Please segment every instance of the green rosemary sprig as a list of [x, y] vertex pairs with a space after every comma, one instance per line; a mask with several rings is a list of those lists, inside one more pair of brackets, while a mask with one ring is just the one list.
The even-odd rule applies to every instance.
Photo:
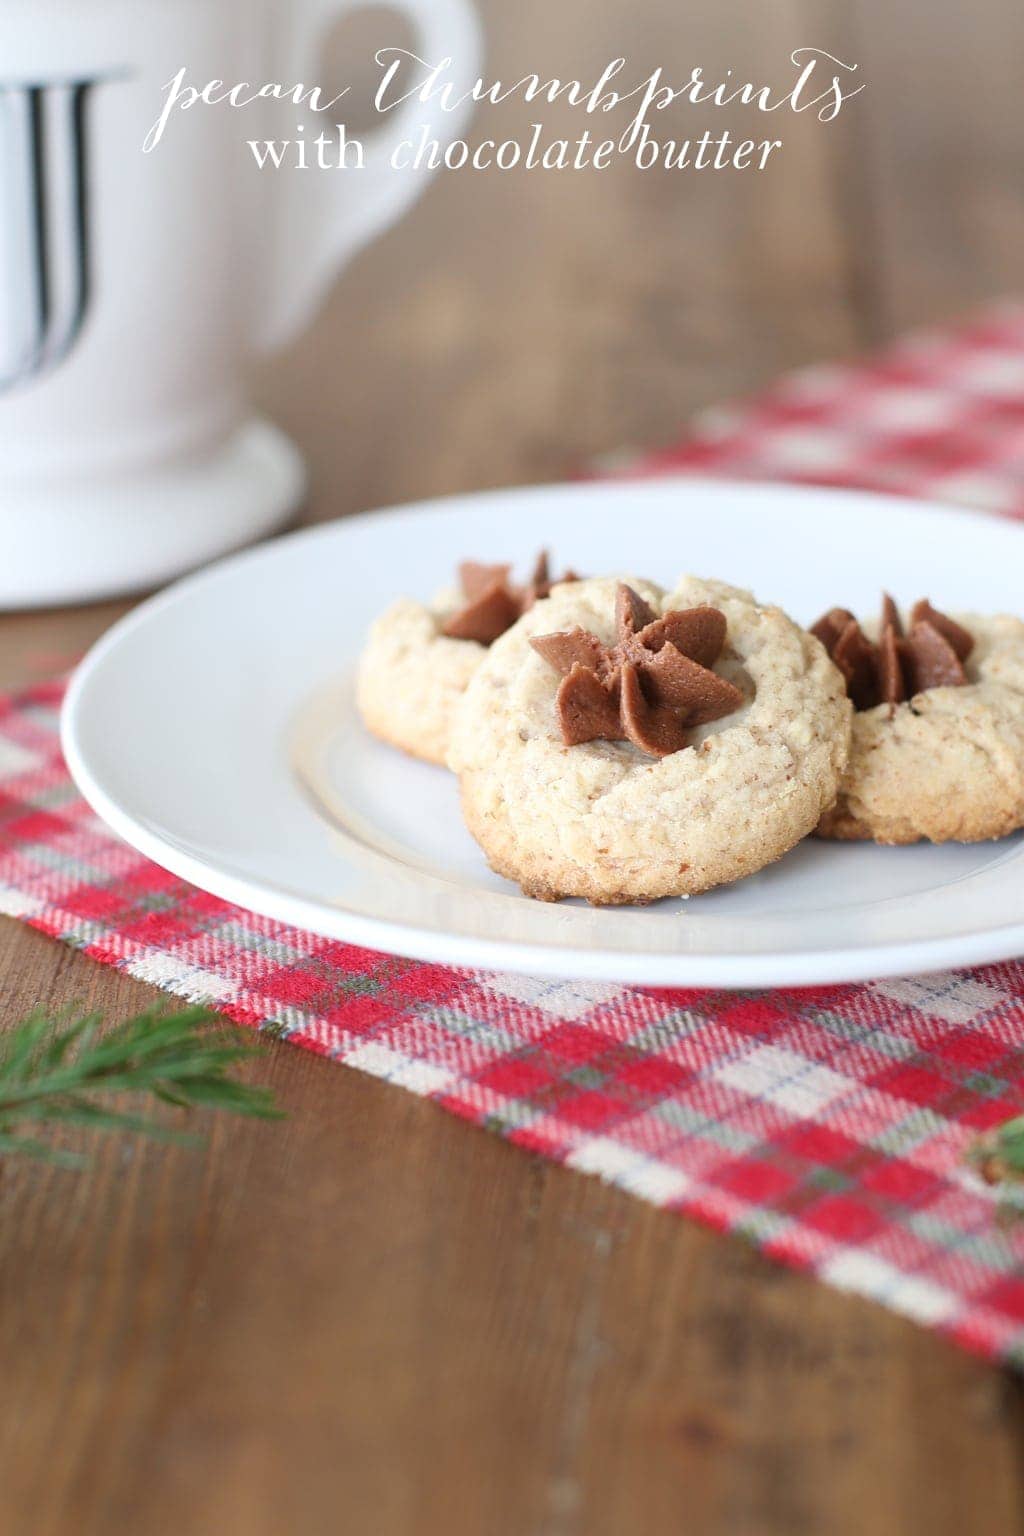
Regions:
[[244, 1085], [227, 1075], [231, 1068], [253, 1054], [253, 1049], [212, 1012], [196, 1006], [173, 1014], [153, 1008], [101, 1032], [102, 1018], [96, 1014], [51, 1018], [37, 1012], [0, 1037], [0, 1157], [17, 1154], [39, 1157], [68, 1166], [81, 1166], [83, 1159], [40, 1138], [38, 1131], [68, 1125], [99, 1131], [131, 1132], [168, 1140], [190, 1140], [180, 1129], [150, 1115], [111, 1107], [109, 1096], [126, 1092], [143, 1094], [177, 1108], [203, 1107], [263, 1118], [279, 1117], [268, 1089]]

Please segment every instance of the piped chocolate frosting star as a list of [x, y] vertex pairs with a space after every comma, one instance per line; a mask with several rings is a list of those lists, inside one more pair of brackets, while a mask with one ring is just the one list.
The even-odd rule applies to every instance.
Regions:
[[[511, 583], [512, 564], [484, 564], [468, 561], [459, 565], [459, 580], [464, 603], [442, 626], [442, 633], [448, 637], [475, 641], [486, 646], [490, 645], [539, 599], [548, 596], [557, 580], [550, 577], [547, 551], [541, 551], [528, 581], [520, 587]], [[574, 572], [567, 572], [559, 579], [563, 582], [578, 580]]]
[[968, 680], [964, 665], [974, 646], [973, 638], [963, 627], [922, 599], [914, 605], [906, 633], [893, 599], [884, 593], [878, 643], [868, 640], [854, 615], [843, 608], [832, 608], [811, 627], [811, 632], [820, 640], [845, 679], [847, 690], [856, 710], [863, 711], [886, 702], [892, 712], [896, 705], [919, 693], [941, 686], [964, 686]]
[[686, 747], [691, 729], [729, 715], [744, 703], [741, 691], [712, 670], [725, 642], [727, 624], [723, 612], [709, 606], [671, 611], [660, 618], [630, 586], [619, 584], [616, 601], [617, 644], [609, 647], [583, 628], [533, 637], [530, 644], [562, 678], [555, 701], [563, 741], [568, 747], [599, 739], [628, 740], [650, 756], [665, 757]]

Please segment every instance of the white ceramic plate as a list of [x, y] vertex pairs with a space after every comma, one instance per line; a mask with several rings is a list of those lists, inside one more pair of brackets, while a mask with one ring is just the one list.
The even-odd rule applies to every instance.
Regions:
[[[455, 783], [443, 770], [407, 760], [365, 734], [354, 711], [350, 678], [368, 623], [397, 593], [427, 597], [449, 581], [459, 558], [510, 559], [522, 570], [541, 546], [587, 573], [633, 571], [670, 586], [683, 571], [720, 577], [781, 604], [804, 623], [834, 603], [874, 613], [882, 583], [906, 603], [924, 595], [949, 609], [1021, 610], [1024, 528], [983, 516], [851, 493], [685, 480], [544, 488], [482, 495], [373, 514], [302, 532], [224, 561], [143, 604], [105, 636], [78, 670], [64, 706], [63, 740], [71, 772], [99, 815], [148, 857], [202, 888], [263, 914], [361, 945], [446, 963], [647, 984], [735, 987], [808, 984], [884, 976], [1000, 959], [1024, 952], [1024, 842], [900, 849], [806, 842], [777, 864], [736, 886], [644, 909], [535, 904], [491, 872], [460, 821]], [[290, 755], [314, 697], [328, 698], [337, 726], [321, 740], [315, 768], [337, 815], [331, 823], [295, 776]]]

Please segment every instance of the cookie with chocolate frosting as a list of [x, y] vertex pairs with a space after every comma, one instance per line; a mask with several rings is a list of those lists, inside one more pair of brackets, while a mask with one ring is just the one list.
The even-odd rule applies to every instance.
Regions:
[[820, 837], [897, 844], [918, 842], [981, 841], [1006, 835], [1024, 824], [1024, 621], [1006, 616], [948, 615], [922, 598], [903, 616], [890, 596], [884, 593], [879, 618], [863, 627], [848, 609], [832, 608], [811, 628], [842, 673], [855, 710], [850, 757], [835, 806], [824, 815], [817, 831]]
[[455, 718], [448, 763], [458, 775], [465, 821], [494, 869], [542, 900], [576, 895], [597, 904], [640, 902], [695, 893], [752, 873], [793, 848], [833, 802], [848, 753], [851, 709], [840, 675], [820, 645], [781, 612], [728, 585], [689, 577], [671, 594], [637, 578], [584, 580], [558, 589], [536, 604], [494, 643], [469, 683]]
[[357, 672], [357, 703], [364, 722], [375, 736], [415, 756], [440, 765], [445, 762], [453, 715], [469, 681], [491, 644], [540, 598], [548, 595], [557, 581], [575, 581], [572, 571], [553, 579], [546, 552], [540, 553], [527, 580], [517, 584], [511, 565], [463, 561], [458, 568], [458, 586], [441, 593], [430, 606], [404, 597], [395, 602], [372, 626]]

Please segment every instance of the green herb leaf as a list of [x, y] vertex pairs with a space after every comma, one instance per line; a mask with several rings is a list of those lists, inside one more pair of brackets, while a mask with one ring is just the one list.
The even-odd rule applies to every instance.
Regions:
[[54, 1018], [35, 1013], [0, 1038], [0, 1158], [13, 1154], [40, 1157], [67, 1166], [81, 1166], [82, 1158], [42, 1140], [35, 1132], [50, 1125], [75, 1125], [98, 1131], [126, 1132], [175, 1141], [192, 1140], [179, 1127], [156, 1118], [109, 1105], [109, 1096], [126, 1092], [140, 1093], [178, 1109], [207, 1108], [260, 1118], [280, 1117], [268, 1089], [244, 1085], [228, 1075], [230, 1069], [256, 1053], [254, 1047], [228, 1028], [220, 1017], [203, 1008], [189, 1008], [173, 1014], [154, 1008], [101, 1032], [101, 1018], [93, 1013], [75, 1018], [67, 1014]]

